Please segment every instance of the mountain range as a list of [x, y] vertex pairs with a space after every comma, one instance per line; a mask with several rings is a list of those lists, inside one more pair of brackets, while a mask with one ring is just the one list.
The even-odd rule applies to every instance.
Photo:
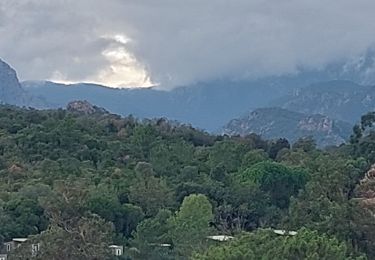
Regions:
[[294, 142], [300, 138], [311, 136], [316, 142], [319, 147], [323, 147], [331, 145], [339, 145], [345, 142], [350, 135], [352, 127], [351, 124], [342, 121], [334, 120], [326, 116], [317, 114], [313, 115], [307, 115], [302, 113], [294, 112], [280, 108], [261, 108], [255, 110], [240, 118], [231, 120], [224, 128], [223, 133], [230, 135], [247, 135], [252, 133], [256, 133], [267, 139], [281, 138], [285, 138], [292, 142]]
[[287, 95], [272, 102], [272, 106], [282, 107], [282, 108], [307, 114], [322, 114], [337, 119], [349, 122], [353, 124], [359, 120], [360, 116], [370, 111], [375, 110], [375, 86], [362, 86], [350, 81], [338, 81], [332, 81], [315, 83], [305, 88], [296, 89], [292, 94]]
[[[347, 63], [344, 67], [332, 66], [320, 71], [301, 70], [298, 74], [270, 77], [254, 80], [220, 80], [196, 83], [190, 86], [179, 87], [169, 91], [151, 88], [117, 89], [100, 85], [83, 83], [67, 85], [46, 81], [32, 81], [18, 82], [16, 71], [0, 59], [0, 102], [14, 105], [39, 108], [55, 108], [64, 107], [73, 100], [86, 100], [113, 113], [124, 115], [131, 114], [139, 118], [155, 118], [164, 117], [186, 123], [198, 128], [217, 133], [245, 134], [253, 131], [269, 138], [279, 138], [283, 124], [289, 129], [294, 129], [289, 133], [283, 132], [285, 136], [293, 140], [302, 135], [308, 134], [320, 139], [319, 143], [326, 144], [337, 144], [348, 138], [348, 126], [357, 122], [362, 114], [375, 109], [375, 87], [356, 84], [352, 79], [362, 83], [371, 81], [371, 69], [374, 65], [373, 59], [364, 59]], [[326, 120], [336, 125], [340, 125], [339, 129], [333, 128], [328, 139], [323, 141], [320, 136], [328, 132], [321, 131], [316, 133], [303, 131], [299, 128], [290, 127], [307, 118], [312, 119], [315, 123]], [[264, 120], [256, 121], [251, 111], [256, 111], [269, 121], [276, 122], [273, 126], [267, 123], [268, 130], [264, 132], [259, 124], [267, 124]], [[274, 108], [259, 111], [255, 109], [268, 107]]]
[[63, 107], [72, 100], [85, 100], [102, 107], [114, 113], [123, 114], [132, 114], [137, 117], [142, 118], [167, 117], [173, 120], [189, 123], [196, 127], [210, 131], [220, 131], [221, 127], [230, 120], [246, 111], [265, 106], [273, 100], [283, 96], [283, 93], [288, 93], [296, 87], [306, 84], [303, 80], [292, 77], [285, 77], [281, 79], [271, 79], [255, 81], [234, 81], [224, 80], [205, 83], [198, 83], [191, 86], [182, 87], [167, 91], [152, 88], [116, 89], [94, 84], [77, 84], [67, 85], [50, 82], [27, 81], [22, 83], [23, 88], [33, 96], [37, 96], [49, 102], [49, 106], [54, 108]]

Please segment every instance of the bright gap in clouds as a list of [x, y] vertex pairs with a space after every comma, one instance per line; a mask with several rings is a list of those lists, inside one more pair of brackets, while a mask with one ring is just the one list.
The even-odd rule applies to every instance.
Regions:
[[300, 68], [323, 70], [327, 65], [339, 63], [365, 54], [367, 50], [375, 45], [375, 17], [373, 13], [375, 6], [375, 0], [347, 0], [335, 1], [313, 0], [243, 0], [233, 1], [223, 0], [207, 1], [139, 0], [135, 1], [115, 0], [97, 1], [85, 0], [0, 0], [0, 57], [16, 69], [21, 80], [43, 80], [47, 79], [63, 82], [91, 82], [116, 87], [144, 87], [155, 85], [162, 89], [168, 90], [176, 87], [193, 85], [198, 82], [204, 82], [223, 79], [248, 79], [297, 73]]
[[[116, 88], [140, 88], [156, 86], [157, 84], [153, 83], [143, 65], [138, 62], [134, 55], [133, 55], [127, 50], [126, 45], [130, 43], [131, 39], [122, 34], [117, 34], [113, 35], [105, 35], [100, 37], [111, 42], [108, 47], [100, 54], [108, 61], [109, 65], [97, 72], [97, 74], [84, 80], [83, 82], [103, 85]], [[49, 80], [59, 83], [68, 84], [79, 83], [83, 81], [69, 81], [65, 75], [59, 71], [55, 71]], [[73, 60], [78, 63], [80, 58], [74, 58]]]

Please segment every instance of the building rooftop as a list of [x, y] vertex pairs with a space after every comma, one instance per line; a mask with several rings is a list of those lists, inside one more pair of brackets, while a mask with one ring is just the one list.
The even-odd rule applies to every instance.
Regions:
[[21, 242], [22, 243], [27, 241], [29, 239], [25, 238], [13, 238], [12, 241], [17, 242]]
[[109, 248], [120, 248], [121, 246], [121, 248], [124, 246], [116, 245], [109, 245]]
[[274, 233], [280, 235], [286, 235], [293, 236], [297, 235], [297, 232], [295, 231], [277, 230], [273, 230]]
[[212, 240], [219, 241], [227, 241], [232, 239], [235, 237], [224, 235], [215, 235], [213, 236], [208, 236], [207, 238]]
[[160, 243], [162, 244], [156, 243], [150, 243], [149, 245], [153, 246], [166, 247], [170, 247], [173, 245], [166, 243]]

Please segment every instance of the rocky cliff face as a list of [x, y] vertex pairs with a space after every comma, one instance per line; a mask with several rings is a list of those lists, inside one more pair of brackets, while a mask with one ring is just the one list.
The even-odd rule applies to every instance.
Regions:
[[269, 139], [284, 137], [293, 142], [302, 137], [312, 136], [320, 147], [331, 145], [338, 145], [345, 142], [351, 134], [351, 125], [346, 123], [334, 120], [326, 116], [320, 115], [307, 115], [300, 113], [294, 112], [279, 108], [260, 108], [240, 118], [230, 121], [224, 128], [224, 133], [231, 135], [246, 135], [251, 133], [255, 133]]
[[98, 107], [91, 104], [87, 101], [83, 100], [85, 101], [73, 101], [69, 103], [68, 102], [67, 109], [69, 112], [85, 114], [85, 115], [89, 115], [97, 113], [108, 113], [105, 109], [101, 108]]
[[329, 134], [333, 132], [334, 132], [334, 127], [335, 121], [327, 117], [319, 115], [314, 115], [312, 116], [308, 116], [299, 120], [298, 127], [299, 129], [309, 131], [315, 131], [324, 133]]
[[375, 165], [372, 165], [370, 169], [368, 171], [365, 176], [360, 182], [355, 191], [356, 198], [360, 203], [362, 207], [372, 213], [372, 214], [375, 218], [374, 209], [375, 211]]
[[369, 111], [375, 111], [375, 87], [358, 85], [349, 81], [330, 81], [311, 85], [311, 86], [294, 91], [293, 94], [284, 97], [276, 101], [272, 102], [272, 105], [278, 106], [289, 110], [309, 114], [320, 114], [328, 116], [328, 117], [349, 122], [353, 124], [359, 120], [361, 116]]
[[6, 63], [0, 59], [0, 101], [3, 103], [11, 104], [16, 105], [24, 105], [26, 93], [25, 92], [22, 88], [18, 80], [17, 75], [15, 70], [13, 69]]
[[38, 108], [44, 108], [48, 107], [47, 102], [42, 99], [43, 98], [38, 97], [34, 97], [30, 95], [22, 88], [20, 83], [18, 79], [16, 71], [6, 63], [0, 59], [0, 103], [5, 104]]

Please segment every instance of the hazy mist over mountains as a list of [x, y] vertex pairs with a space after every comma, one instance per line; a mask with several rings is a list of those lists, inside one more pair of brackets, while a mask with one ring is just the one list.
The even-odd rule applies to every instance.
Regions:
[[[336, 118], [333, 114], [337, 112], [337, 118], [352, 123], [358, 120], [359, 116], [374, 104], [370, 102], [356, 103], [359, 99], [365, 99], [366, 95], [373, 95], [371, 87], [362, 88], [357, 85], [345, 81], [329, 82], [329, 80], [339, 79], [360, 78], [364, 70], [343, 72], [338, 69], [326, 71], [302, 72], [298, 75], [270, 77], [252, 81], [243, 81], [221, 80], [196, 84], [192, 86], [181, 87], [170, 91], [162, 91], [154, 89], [112, 89], [97, 85], [89, 84], [79, 84], [67, 86], [50, 82], [23, 82], [23, 87], [34, 96], [40, 96], [49, 102], [51, 107], [63, 107], [70, 101], [74, 99], [84, 99], [106, 108], [115, 113], [126, 114], [132, 114], [142, 118], [165, 117], [192, 124], [193, 126], [212, 131], [220, 131], [221, 127], [231, 119], [256, 108], [268, 106], [280, 106], [298, 112], [327, 115]], [[335, 91], [343, 95], [341, 99], [352, 95], [353, 99], [342, 107], [336, 108], [340, 99], [334, 95]], [[310, 89], [312, 91], [322, 91], [331, 96], [332, 102], [325, 97], [312, 93], [303, 94]], [[306, 95], [311, 97], [311, 108], [304, 107]], [[341, 109], [346, 116], [339, 117]], [[346, 88], [346, 92], [340, 92], [341, 87]], [[350, 114], [346, 113], [344, 109], [351, 110]], [[320, 111], [326, 106], [326, 111]]]
[[[285, 137], [294, 142], [298, 137], [309, 136], [315, 137], [319, 145], [338, 145], [349, 137], [351, 127], [359, 118], [362, 114], [375, 109], [375, 88], [370, 86], [362, 86], [352, 81], [363, 83], [370, 80], [365, 76], [372, 66], [373, 58], [367, 57], [360, 63], [351, 67], [346, 64], [339, 64], [322, 71], [304, 71], [296, 75], [268, 77], [257, 80], [248, 81], [219, 80], [182, 87], [167, 91], [150, 88], [120, 89], [109, 88], [105, 86], [85, 83], [69, 85], [60, 84], [47, 81], [26, 81], [19, 84], [14, 70], [3, 62], [1, 76], [2, 102], [11, 104], [41, 108], [54, 108], [65, 107], [71, 100], [86, 100], [111, 112], [126, 115], [131, 114], [140, 118], [153, 118], [164, 117], [193, 125], [195, 127], [219, 133], [223, 131], [229, 134], [248, 134], [254, 132], [269, 138]], [[262, 116], [257, 121], [253, 116], [249, 117], [246, 113], [264, 107], [275, 107], [271, 109], [260, 110]], [[314, 120], [310, 123], [317, 125], [306, 131], [296, 129], [309, 118]], [[329, 129], [321, 130], [321, 124], [325, 124], [324, 120], [328, 120]], [[240, 121], [232, 120], [241, 116]]]
[[[362, 62], [360, 57], [373, 47], [375, 30], [371, 25], [375, 23], [373, 12], [375, 4], [372, 0], [328, 2], [320, 0], [312, 1], [256, 1], [240, 0], [233, 3], [222, 0], [215, 1], [214, 6], [211, 2], [191, 1], [185, 2], [165, 0], [155, 1], [123, 1], [119, 0], [97, 1], [93, 4], [92, 0], [39, 0], [2, 0], [0, 4], [0, 56], [15, 67], [19, 73], [21, 80], [55, 80], [69, 82], [93, 82], [111, 86], [144, 86], [150, 83], [159, 84], [161, 89], [169, 89], [179, 86], [189, 86], [199, 82], [208, 82], [224, 79], [246, 80], [267, 76], [294, 74], [307, 70], [325, 71], [328, 65], [350, 61], [355, 68]], [[368, 83], [368, 71], [362, 71], [361, 79]]]

